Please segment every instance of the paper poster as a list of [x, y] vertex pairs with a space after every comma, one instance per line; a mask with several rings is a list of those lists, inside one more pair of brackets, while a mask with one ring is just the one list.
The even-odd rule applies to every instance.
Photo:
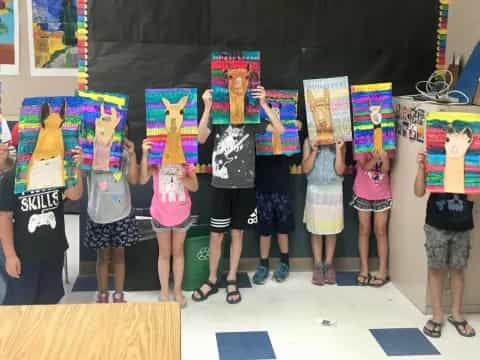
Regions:
[[211, 55], [211, 75], [213, 96], [212, 115], [212, 124], [225, 125], [257, 124], [260, 122], [259, 109], [259, 101], [252, 96], [252, 89], [255, 89], [260, 83], [260, 51], [214, 51]]
[[27, 191], [68, 187], [75, 186], [77, 179], [74, 172], [75, 167], [72, 150], [78, 145], [78, 134], [83, 112], [82, 99], [78, 97], [38, 97], [34, 98], [26, 98], [22, 104], [19, 123], [19, 141], [17, 153], [15, 193], [21, 193]]
[[434, 192], [480, 194], [480, 114], [448, 112], [430, 112], [427, 116], [426, 122], [427, 126], [426, 139], [427, 161], [427, 191]]
[[0, 3], [0, 75], [17, 75], [19, 72], [19, 16], [18, 4], [19, 0], [1, 0]]
[[146, 109], [146, 124], [147, 138], [152, 141], [152, 147], [149, 156], [149, 164], [156, 166], [176, 165], [188, 163], [195, 164], [198, 162], [198, 139], [197, 89], [189, 88], [174, 88], [170, 89], [148, 89], [145, 91]]
[[117, 172], [121, 170], [121, 163], [123, 155], [123, 144], [125, 136], [125, 130], [127, 122], [128, 96], [120, 94], [110, 93], [103, 93], [92, 91], [83, 91], [78, 91], [78, 95], [85, 99], [84, 104], [84, 113], [79, 141], [83, 152], [83, 158], [82, 169], [100, 171]]
[[352, 108], [353, 114], [354, 148], [356, 154], [381, 150], [389, 152], [390, 156], [394, 156], [395, 144], [395, 117], [393, 109], [392, 94], [392, 83], [376, 83], [378, 84], [356, 85], [351, 87]]
[[[257, 134], [256, 139], [256, 153], [258, 156], [279, 155], [292, 155], [300, 152], [299, 133], [297, 118], [298, 90], [267, 90], [266, 100], [269, 105], [277, 114], [284, 126], [285, 132], [281, 135], [268, 132], [261, 134]], [[262, 108], [260, 113], [261, 119], [266, 121], [268, 117]]]
[[318, 145], [333, 144], [337, 138], [346, 141], [351, 141], [352, 137], [348, 77], [342, 77], [320, 79], [304, 80], [305, 107], [307, 116], [308, 138], [315, 139]]
[[78, 64], [78, 53], [76, 33], [77, 31], [77, 11], [76, 0], [27, 0], [28, 23], [30, 54], [30, 67], [32, 76], [76, 76]]

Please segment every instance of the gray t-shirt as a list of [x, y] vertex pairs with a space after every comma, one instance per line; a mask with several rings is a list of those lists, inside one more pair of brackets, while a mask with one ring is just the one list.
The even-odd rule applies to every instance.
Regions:
[[90, 218], [94, 223], [105, 224], [112, 223], [123, 219], [130, 215], [131, 211], [131, 200], [130, 189], [128, 181], [128, 155], [125, 151], [123, 155], [121, 172], [115, 173], [96, 171], [92, 171], [87, 175], [88, 195], [88, 204], [87, 211]]
[[253, 188], [255, 184], [255, 144], [256, 134], [265, 132], [268, 123], [263, 121], [260, 125], [218, 125], [212, 126], [212, 132], [214, 136], [214, 146], [212, 156], [212, 166], [213, 170], [212, 179], [212, 186], [218, 188]]

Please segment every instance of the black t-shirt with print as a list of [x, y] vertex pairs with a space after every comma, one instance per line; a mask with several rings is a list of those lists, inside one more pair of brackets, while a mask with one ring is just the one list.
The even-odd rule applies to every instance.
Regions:
[[427, 203], [426, 224], [442, 230], [453, 231], [458, 232], [471, 230], [474, 226], [473, 221], [473, 202], [469, 201], [466, 195], [462, 194], [442, 193], [431, 193]]
[[31, 263], [36, 263], [48, 260], [62, 255], [68, 247], [65, 231], [63, 200], [63, 194], [61, 190], [35, 191], [19, 194], [14, 194], [15, 171], [10, 171], [2, 180], [0, 186], [0, 211], [12, 212], [14, 221], [14, 246], [18, 257], [23, 261]]
[[267, 122], [262, 122], [261, 124], [255, 125], [215, 125], [211, 127], [214, 138], [214, 146], [212, 154], [212, 166], [213, 170], [212, 179], [212, 186], [219, 188], [253, 188], [255, 185], [255, 146], [256, 134], [266, 132]]
[[274, 155], [270, 156], [256, 156], [256, 189], [258, 192], [271, 193], [288, 193], [290, 190], [290, 158], [285, 155]]

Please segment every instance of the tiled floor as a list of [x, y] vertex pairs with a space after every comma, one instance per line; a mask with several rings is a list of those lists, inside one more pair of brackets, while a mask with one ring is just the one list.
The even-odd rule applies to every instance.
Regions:
[[[390, 358], [377, 342], [370, 329], [389, 329], [422, 328], [427, 318], [422, 314], [391, 284], [379, 289], [351, 286], [333, 286], [317, 287], [310, 284], [311, 273], [293, 273], [286, 283], [280, 285], [271, 281], [263, 286], [254, 286], [250, 289], [242, 289], [243, 302], [237, 305], [226, 305], [224, 289], [205, 303], [190, 302], [182, 314], [182, 358], [186, 360], [193, 359], [219, 360], [236, 359], [255, 359], [250, 357], [241, 357], [242, 352], [253, 354], [263, 354], [260, 349], [270, 342], [276, 359], [333, 359], [337, 360], [364, 359], [373, 360]], [[472, 339], [461, 338], [451, 326], [445, 326], [442, 338], [430, 341], [440, 354], [431, 356], [402, 356], [401, 359], [446, 359], [451, 360], [476, 358], [480, 352], [480, 335]], [[62, 302], [69, 303], [93, 302], [94, 292], [69, 292]], [[126, 295], [130, 302], [148, 302], [157, 301], [157, 292], [133, 292]], [[73, 273], [78, 268], [78, 256], [74, 254], [76, 247], [71, 238], [70, 268]], [[259, 333], [242, 335], [231, 342], [232, 337], [216, 333], [245, 332], [254, 331]], [[468, 319], [480, 332], [480, 315], [469, 315]], [[219, 344], [223, 355], [233, 348], [231, 357], [219, 357]], [[323, 326], [322, 319], [335, 322], [335, 326]], [[397, 336], [415, 336], [419, 333], [414, 330]], [[416, 347], [409, 341], [400, 341], [411, 348]], [[395, 344], [386, 336], [391, 349]], [[235, 347], [235, 342], [241, 343], [242, 347]]]

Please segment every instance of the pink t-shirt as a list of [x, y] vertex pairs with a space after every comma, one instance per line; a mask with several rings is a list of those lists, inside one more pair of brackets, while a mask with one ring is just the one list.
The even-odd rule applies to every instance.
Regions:
[[150, 211], [153, 218], [162, 225], [169, 227], [178, 225], [185, 221], [190, 216], [191, 208], [191, 200], [189, 192], [177, 178], [177, 170], [183, 167], [187, 174], [191, 174], [195, 170], [193, 165], [171, 165], [169, 166], [164, 166], [154, 170], [153, 175], [154, 194], [152, 200]]
[[[391, 191], [389, 174], [381, 174], [381, 162], [378, 162], [372, 170], [368, 171], [363, 170], [357, 162], [357, 171], [353, 189], [354, 193], [359, 197], [368, 200], [382, 200], [391, 198]], [[362, 158], [368, 161], [374, 157], [369, 153], [357, 154], [357, 161], [362, 159]]]

